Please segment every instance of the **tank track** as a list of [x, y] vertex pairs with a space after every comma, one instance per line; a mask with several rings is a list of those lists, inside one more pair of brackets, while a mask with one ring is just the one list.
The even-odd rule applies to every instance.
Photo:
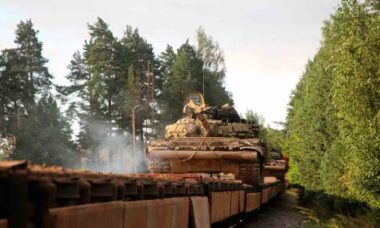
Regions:
[[152, 173], [171, 173], [171, 166], [169, 161], [167, 160], [151, 160], [150, 163], [150, 169]]

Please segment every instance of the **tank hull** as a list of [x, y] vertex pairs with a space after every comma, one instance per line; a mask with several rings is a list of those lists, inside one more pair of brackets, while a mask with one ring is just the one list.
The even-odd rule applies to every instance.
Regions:
[[174, 140], [161, 140], [153, 141], [148, 148], [148, 156], [150, 163], [150, 170], [154, 173], [170, 173], [174, 174], [191, 173], [205, 173], [214, 174], [221, 173], [232, 174], [236, 179], [241, 181], [246, 184], [255, 185], [259, 185], [263, 180], [263, 168], [262, 147], [259, 140], [255, 138], [249, 139], [242, 139], [227, 137], [187, 137]]

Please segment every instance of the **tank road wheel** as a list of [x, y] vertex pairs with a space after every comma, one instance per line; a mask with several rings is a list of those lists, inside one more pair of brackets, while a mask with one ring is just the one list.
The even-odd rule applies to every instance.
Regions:
[[260, 183], [260, 164], [258, 163], [240, 163], [239, 168], [239, 177], [238, 177], [243, 183], [253, 185], [259, 185]]
[[171, 166], [169, 161], [165, 160], [152, 160], [150, 163], [150, 171], [153, 173], [171, 173]]

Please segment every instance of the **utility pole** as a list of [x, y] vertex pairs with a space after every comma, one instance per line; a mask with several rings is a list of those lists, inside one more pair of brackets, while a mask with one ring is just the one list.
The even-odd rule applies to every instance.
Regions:
[[205, 81], [205, 77], [204, 72], [205, 74], [205, 68], [204, 70], [205, 67], [203, 63], [202, 70], [202, 94], [205, 100], [205, 86], [204, 85]]

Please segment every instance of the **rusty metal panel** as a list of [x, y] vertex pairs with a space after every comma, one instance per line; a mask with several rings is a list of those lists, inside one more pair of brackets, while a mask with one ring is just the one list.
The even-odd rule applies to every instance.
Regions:
[[231, 193], [226, 191], [227, 192], [211, 192], [210, 195], [210, 205], [211, 223], [213, 223], [221, 221], [229, 217], [230, 215], [231, 197]]
[[225, 201], [227, 205], [224, 211], [224, 215], [223, 219], [225, 219], [231, 216], [231, 192], [224, 192], [225, 194]]
[[190, 197], [191, 203], [191, 207], [192, 223], [194, 228], [209, 228], [210, 226], [210, 216], [208, 198], [206, 197]]
[[9, 227], [25, 227], [27, 223], [27, 206], [28, 192], [27, 188], [28, 184], [27, 176], [28, 174], [26, 170], [20, 168], [19, 170], [15, 170], [11, 172], [10, 176], [9, 187], [9, 203], [10, 201], [9, 210], [9, 216], [8, 221]]
[[0, 219], [0, 228], [8, 228], [8, 221], [5, 219]]
[[136, 201], [124, 202], [124, 228], [133, 228], [137, 227], [142, 228], [159, 228], [164, 227], [171, 228], [187, 228], [189, 223], [189, 207], [190, 205], [189, 198], [185, 197], [179, 198], [174, 198], [151, 200]]
[[28, 164], [26, 160], [16, 160], [12, 161], [1, 161], [0, 164], [0, 171], [9, 170], [20, 169], [24, 169], [26, 168]]
[[85, 205], [68, 207], [51, 209], [49, 211], [49, 217], [46, 222], [44, 227], [65, 228], [79, 228], [83, 227], [100, 228], [108, 227], [111, 228], [123, 228], [123, 202], [117, 201], [118, 202], [101, 203]]
[[223, 195], [223, 192], [211, 192], [210, 195], [210, 217], [211, 223], [213, 223], [219, 221], [223, 219], [223, 208], [226, 206], [225, 203]]
[[231, 216], [235, 215], [239, 213], [239, 191], [232, 191], [231, 194], [231, 201], [230, 216]]
[[96, 202], [94, 203], [101, 202], [112, 201], [117, 200], [117, 185], [114, 183], [109, 179], [99, 179], [95, 180], [88, 180], [91, 185], [91, 202]]
[[242, 190], [237, 192], [239, 192], [239, 212], [244, 212], [245, 208], [245, 191]]
[[261, 204], [260, 202], [261, 200], [261, 194], [260, 192], [257, 192], [253, 193], [247, 193], [246, 196], [246, 203], [245, 210], [246, 212], [250, 212], [254, 210], [259, 208]]

